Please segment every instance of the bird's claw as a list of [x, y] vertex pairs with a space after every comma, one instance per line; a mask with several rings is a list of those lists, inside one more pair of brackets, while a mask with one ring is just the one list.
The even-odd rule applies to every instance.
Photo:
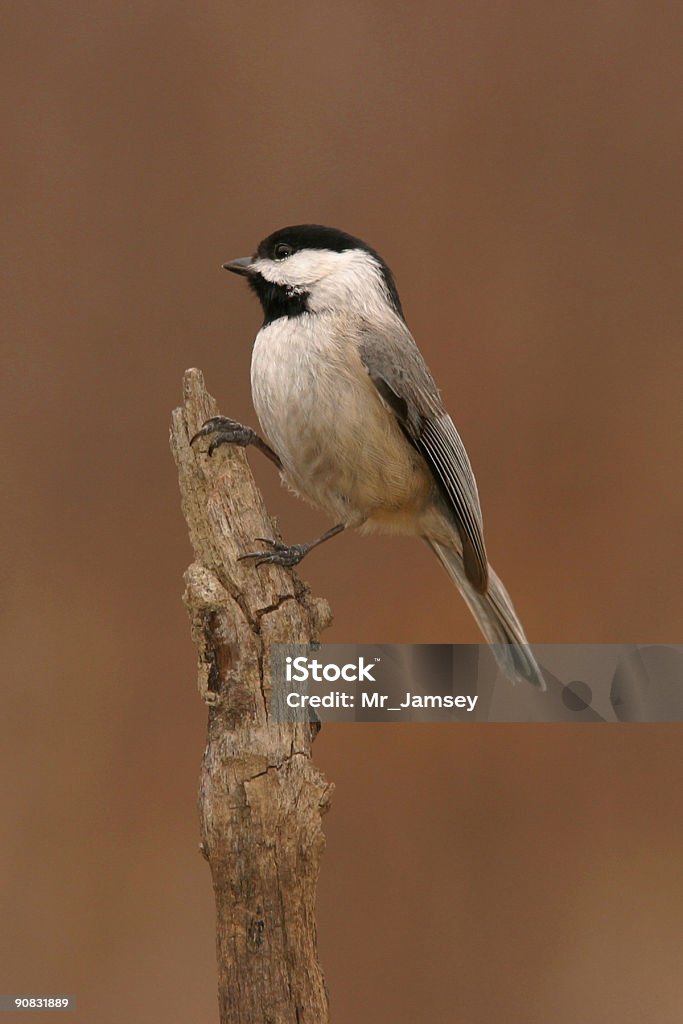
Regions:
[[257, 559], [254, 566], [258, 567], [263, 564], [274, 564], [284, 567], [292, 567], [298, 564], [308, 552], [310, 545], [287, 545], [280, 541], [271, 540], [267, 538], [255, 538], [260, 542], [268, 544], [271, 550], [248, 553], [238, 557], [238, 560]]
[[191, 446], [199, 438], [215, 435], [208, 448], [207, 453], [210, 457], [218, 447], [224, 444], [233, 444], [244, 447], [254, 443], [255, 433], [251, 428], [244, 425], [227, 417], [218, 416], [208, 419], [190, 441]]

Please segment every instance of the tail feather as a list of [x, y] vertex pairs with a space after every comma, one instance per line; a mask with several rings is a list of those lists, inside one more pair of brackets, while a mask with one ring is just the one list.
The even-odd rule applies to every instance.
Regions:
[[461, 556], [455, 551], [429, 539], [425, 538], [462, 594], [502, 670], [513, 681], [527, 681], [545, 691], [546, 686], [542, 673], [531, 651], [506, 589], [490, 566], [486, 593], [481, 594], [476, 591], [467, 578]]

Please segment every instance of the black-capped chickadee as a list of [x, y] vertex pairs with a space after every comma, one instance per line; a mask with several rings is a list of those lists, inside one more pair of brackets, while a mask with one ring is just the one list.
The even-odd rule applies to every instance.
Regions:
[[252, 350], [251, 379], [254, 406], [269, 445], [249, 428], [221, 416], [208, 421], [195, 437], [214, 435], [208, 453], [223, 443], [254, 444], [276, 464], [290, 489], [330, 514], [337, 524], [312, 543], [290, 546], [270, 541], [271, 550], [245, 556], [288, 566], [296, 565], [310, 549], [351, 526], [422, 537], [436, 554], [465, 599], [504, 672], [513, 680], [526, 680], [544, 689], [544, 681], [504, 586], [487, 562], [478, 490], [466, 450], [443, 404], [432, 376], [407, 327], [393, 275], [379, 254], [360, 240], [336, 229], [313, 225], [284, 227], [261, 242], [254, 257], [232, 260], [224, 268], [245, 277], [263, 306], [264, 320]]

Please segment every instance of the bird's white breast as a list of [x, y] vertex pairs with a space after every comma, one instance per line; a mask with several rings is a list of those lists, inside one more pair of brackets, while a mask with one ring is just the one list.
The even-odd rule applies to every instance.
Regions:
[[422, 483], [423, 467], [378, 395], [360, 359], [357, 342], [357, 326], [352, 317], [306, 314], [296, 317], [279, 319], [261, 329], [257, 336], [252, 355], [251, 380], [254, 405], [263, 430], [282, 461], [285, 480], [298, 493], [324, 509], [340, 521], [351, 524], [400, 512], [404, 507], [426, 499]]

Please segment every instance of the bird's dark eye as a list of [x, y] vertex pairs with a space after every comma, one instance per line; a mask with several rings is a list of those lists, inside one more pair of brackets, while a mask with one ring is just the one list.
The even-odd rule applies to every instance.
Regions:
[[274, 256], [276, 260], [281, 260], [285, 259], [293, 254], [294, 250], [293, 246], [286, 243], [278, 243], [274, 249]]

